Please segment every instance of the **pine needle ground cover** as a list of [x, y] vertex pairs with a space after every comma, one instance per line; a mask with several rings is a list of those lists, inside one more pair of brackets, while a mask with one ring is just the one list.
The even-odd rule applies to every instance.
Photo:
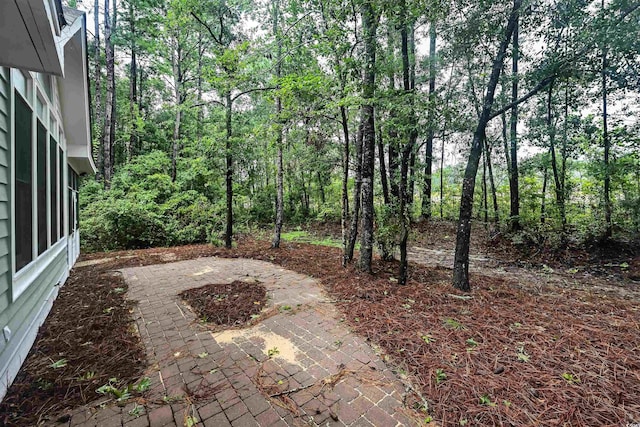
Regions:
[[100, 264], [75, 270], [60, 295], [19, 377], [0, 407], [6, 425], [31, 425], [42, 419], [54, 420], [72, 406], [96, 399], [95, 389], [116, 375], [123, 384], [138, 381], [145, 367], [144, 354], [127, 314], [132, 304], [124, 299], [125, 285], [113, 270], [207, 256], [254, 258], [264, 260], [319, 279], [351, 328], [369, 339], [393, 368], [411, 384], [407, 404], [421, 413], [423, 419], [437, 425], [622, 425], [640, 420], [640, 335], [637, 294], [632, 280], [618, 283], [629, 291], [623, 294], [605, 291], [607, 283], [586, 291], [528, 281], [530, 275], [503, 277], [474, 274], [471, 294], [456, 293], [450, 285], [451, 270], [441, 267], [429, 268], [411, 264], [409, 285], [400, 288], [394, 280], [397, 263], [376, 260], [373, 275], [363, 274], [353, 268], [340, 269], [341, 251], [336, 248], [286, 242], [280, 250], [272, 250], [267, 242], [246, 239], [230, 250], [201, 245], [84, 255], [84, 260], [101, 260]]
[[412, 265], [409, 284], [401, 288], [393, 279], [398, 264], [377, 261], [374, 275], [363, 274], [352, 268], [338, 269], [341, 253], [339, 249], [303, 244], [288, 244], [278, 250], [272, 250], [266, 242], [240, 242], [238, 249], [214, 251], [219, 256], [263, 259], [320, 279], [352, 329], [365, 336], [382, 351], [386, 360], [411, 382], [416, 392], [409, 403], [437, 425], [620, 425], [640, 419], [640, 326], [637, 300], [624, 298], [602, 291], [593, 292], [543, 286], [538, 283], [521, 283], [516, 276], [509, 280], [487, 276], [472, 275], [474, 288], [470, 294], [455, 293], [450, 284], [451, 271], [444, 268], [428, 268]]
[[251, 321], [258, 318], [265, 305], [267, 298], [266, 288], [261, 284], [252, 282], [235, 281], [227, 284], [211, 284], [181, 292], [179, 296], [192, 308], [202, 323], [208, 323], [216, 330], [234, 327], [241, 327]]
[[49, 315], [39, 332], [34, 345], [14, 382], [0, 405], [0, 424], [22, 426], [39, 425], [44, 422], [65, 421], [65, 410], [100, 399], [107, 400], [96, 391], [107, 383], [121, 390], [132, 385], [140, 378], [146, 366], [146, 356], [133, 322], [130, 311], [133, 303], [125, 299], [126, 285], [120, 274], [105, 269], [100, 265], [73, 270], [66, 284], [62, 287]]

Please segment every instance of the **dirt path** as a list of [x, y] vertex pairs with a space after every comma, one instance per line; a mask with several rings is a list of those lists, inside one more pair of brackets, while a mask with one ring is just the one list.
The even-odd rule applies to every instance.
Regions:
[[[470, 256], [470, 270], [472, 274], [471, 278], [473, 282], [473, 272], [488, 276], [497, 277], [513, 281], [524, 287], [534, 290], [540, 291], [543, 287], [561, 289], [566, 288], [580, 290], [584, 290], [595, 293], [603, 293], [640, 301], [640, 285], [621, 280], [613, 275], [596, 276], [584, 269], [568, 269], [564, 271], [544, 266], [536, 269], [531, 267], [519, 266], [514, 263], [508, 264], [501, 260], [495, 259], [486, 254], [476, 254]], [[413, 246], [408, 249], [409, 260], [429, 267], [435, 267], [452, 268], [454, 260], [454, 251], [450, 249], [435, 249]]]

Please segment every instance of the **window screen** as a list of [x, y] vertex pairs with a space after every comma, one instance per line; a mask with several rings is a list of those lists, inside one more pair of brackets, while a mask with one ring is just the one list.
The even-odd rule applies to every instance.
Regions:
[[64, 167], [64, 153], [60, 147], [59, 150], [59, 154], [58, 158], [59, 162], [59, 166], [58, 170], [59, 174], [59, 196], [60, 200], [59, 207], [59, 219], [58, 223], [59, 227], [58, 232], [58, 239], [62, 238], [64, 235], [64, 196], [64, 181], [63, 177]]
[[45, 126], [38, 120], [37, 127], [37, 176], [36, 180], [37, 184], [37, 211], [38, 233], [38, 255], [42, 254], [47, 248], [47, 208], [46, 204], [47, 194], [46, 155], [47, 134]]
[[52, 244], [57, 241], [57, 232], [58, 228], [57, 223], [57, 214], [58, 210], [57, 203], [57, 178], [58, 174], [57, 169], [57, 143], [52, 136], [50, 139], [50, 163], [49, 174], [51, 182], [50, 193], [51, 206], [50, 215], [51, 226], [50, 235]]
[[33, 235], [32, 214], [32, 198], [33, 194], [32, 181], [32, 111], [20, 95], [16, 91], [15, 102], [15, 221], [16, 272], [32, 261], [33, 254], [32, 239]]

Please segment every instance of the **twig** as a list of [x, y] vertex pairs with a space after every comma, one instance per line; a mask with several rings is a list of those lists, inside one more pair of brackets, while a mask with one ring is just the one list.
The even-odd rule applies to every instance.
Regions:
[[317, 384], [318, 383], [315, 383], [299, 387], [292, 389], [283, 391], [273, 394], [269, 395], [269, 397], [277, 397], [297, 392], [311, 387]]
[[180, 307], [177, 302], [174, 302], [174, 303], [180, 312], [184, 319], [185, 318], [186, 320], [186, 317], [184, 313]]

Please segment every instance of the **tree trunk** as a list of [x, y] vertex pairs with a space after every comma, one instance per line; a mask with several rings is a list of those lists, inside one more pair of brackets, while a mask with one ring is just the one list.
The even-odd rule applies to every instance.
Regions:
[[444, 168], [445, 146], [445, 136], [446, 122], [444, 128], [443, 126], [442, 135], [441, 153], [440, 160], [440, 218], [443, 218], [444, 193]]
[[361, 123], [360, 123], [356, 138], [356, 168], [353, 204], [353, 215], [352, 213], [349, 235], [349, 241], [345, 257], [346, 257], [345, 264], [353, 260], [355, 246], [358, 234], [358, 230], [360, 218], [360, 212], [362, 201], [362, 169], [363, 147], [363, 118], [364, 113], [361, 112]]
[[326, 201], [325, 188], [324, 179], [323, 181], [322, 175], [320, 171], [316, 171], [316, 177], [319, 191], [320, 195], [320, 199], [321, 205], [325, 205]]
[[561, 166], [560, 183], [563, 195], [565, 199], [565, 207], [566, 203], [567, 194], [565, 190], [566, 188], [566, 171], [567, 153], [568, 131], [568, 121], [569, 99], [569, 86], [568, 81], [565, 84], [564, 110], [563, 108], [564, 117], [563, 130], [561, 152]]
[[197, 133], [196, 131], [197, 136], [198, 146], [204, 148], [202, 145], [202, 141], [204, 130], [204, 119], [203, 96], [203, 58], [205, 54], [205, 49], [203, 46], [203, 34], [198, 30], [198, 43], [199, 49], [197, 67], [197, 88], [196, 92], [198, 108]]
[[[279, 129], [276, 137], [277, 151], [277, 169], [276, 184], [277, 188], [276, 197], [276, 215], [274, 235], [272, 242], [272, 248], [279, 248], [284, 217], [284, 196], [283, 173], [283, 135], [280, 122], [278, 125]], [[277, 97], [276, 102], [278, 118], [280, 116], [281, 110], [281, 101], [280, 97]]]
[[378, 156], [380, 167], [380, 176], [383, 195], [383, 199], [385, 206], [389, 206], [390, 202], [389, 193], [389, 186], [387, 176], [387, 172], [385, 159], [384, 152], [384, 146], [382, 138], [382, 127], [383, 126], [379, 125], [378, 133], [377, 137], [378, 137], [377, 143], [378, 149]]
[[[488, 229], [488, 200], [487, 181], [486, 177], [487, 173], [486, 156], [486, 149], [484, 149], [482, 157], [482, 187], [483, 221], [485, 229]], [[486, 143], [486, 135], [483, 139], [483, 147]]]
[[[413, 205], [415, 192], [415, 177], [416, 173], [415, 169], [417, 152], [416, 151], [416, 146], [418, 135], [416, 123], [415, 114], [413, 107], [413, 99], [411, 98], [411, 106], [410, 116], [412, 121], [411, 126], [410, 139], [409, 143], [411, 147], [411, 151], [409, 165], [409, 178], [408, 201], [409, 205]], [[415, 90], [415, 61], [416, 57], [415, 52], [415, 30], [414, 23], [410, 22], [408, 25], [409, 72], [410, 91], [413, 93]], [[411, 222], [411, 212], [408, 212], [408, 218]]]
[[[602, 129], [604, 152], [604, 197], [605, 225], [604, 236], [609, 239], [612, 235], [612, 226], [610, 192], [610, 169], [609, 165], [610, 149], [610, 141], [608, 133], [607, 97], [607, 83], [606, 74], [608, 65], [607, 62], [607, 49], [605, 45], [602, 52], [602, 68], [601, 72], [602, 88], [602, 111], [603, 125]], [[604, 0], [602, 0], [602, 7], [604, 10]]]
[[412, 68], [409, 52], [410, 48], [409, 34], [413, 32], [412, 28], [413, 24], [408, 22], [406, 14], [406, 9], [404, 0], [400, 4], [401, 14], [401, 45], [403, 80], [403, 88], [408, 100], [409, 106], [407, 118], [409, 129], [404, 136], [406, 140], [401, 153], [400, 192], [398, 215], [400, 216], [401, 232], [399, 245], [400, 251], [400, 257], [399, 276], [398, 281], [401, 286], [406, 284], [408, 271], [407, 244], [410, 225], [410, 216], [409, 207], [412, 199], [410, 181], [411, 162], [411, 158], [414, 152], [414, 147], [417, 136], [415, 125], [415, 117], [412, 88], [411, 70]]
[[347, 225], [349, 208], [348, 193], [349, 165], [349, 160], [350, 156], [349, 149], [349, 133], [346, 108], [341, 105], [340, 108], [342, 129], [344, 141], [343, 160], [342, 193], [341, 199], [342, 201], [341, 223], [342, 239], [343, 252], [342, 263], [343, 267], [346, 267], [348, 248], [348, 238]]
[[540, 222], [541, 224], [545, 224], [546, 219], [545, 214], [546, 216], [546, 190], [548, 178], [548, 169], [546, 165], [545, 165], [543, 173], [543, 184], [541, 198], [541, 203]]
[[435, 65], [436, 45], [436, 33], [435, 22], [430, 22], [429, 36], [430, 40], [429, 59], [429, 106], [428, 129], [425, 150], [425, 172], [423, 188], [423, 193], [421, 211], [422, 217], [427, 219], [431, 218], [432, 188], [432, 173], [433, 151], [433, 143], [435, 131], [435, 89], [436, 69]]
[[[399, 173], [398, 152], [397, 148], [398, 144], [398, 133], [394, 122], [397, 117], [396, 106], [392, 103], [389, 112], [388, 121], [393, 124], [388, 127], [387, 136], [388, 134], [387, 143], [388, 147], [387, 151], [388, 159], [387, 165], [388, 173], [388, 184], [390, 196], [389, 200], [392, 204], [397, 203], [400, 195], [399, 186]], [[387, 60], [395, 61], [394, 43], [395, 45], [395, 36], [389, 24], [387, 31], [387, 43], [388, 47], [387, 52]], [[393, 97], [396, 93], [395, 81], [396, 79], [394, 67], [389, 67], [387, 77], [389, 81], [389, 92]]]
[[495, 92], [501, 71], [507, 47], [517, 25], [518, 15], [522, 0], [514, 0], [514, 5], [510, 15], [504, 37], [501, 42], [493, 64], [478, 124], [474, 133], [468, 161], [464, 175], [460, 208], [460, 212], [457, 229], [453, 279], [453, 287], [465, 291], [470, 291], [469, 274], [469, 250], [475, 181], [482, 149], [482, 142], [493, 104]]
[[135, 22], [135, 16], [132, 2], [129, 3], [129, 12], [131, 47], [131, 58], [129, 70], [129, 108], [131, 124], [131, 128], [129, 141], [127, 149], [127, 161], [130, 161], [132, 157], [137, 151], [137, 129], [136, 125], [137, 85], [137, 53], [136, 38], [137, 38]]
[[[276, 214], [274, 232], [274, 236], [272, 242], [272, 248], [279, 248], [284, 217], [284, 200], [283, 177], [283, 130], [281, 121], [282, 109], [282, 101], [279, 93], [276, 97], [276, 107], [277, 129], [276, 139], [277, 153], [277, 172], [276, 183], [277, 187], [276, 200]], [[275, 1], [273, 5], [273, 32], [277, 42], [276, 70], [276, 81], [279, 83], [281, 77], [282, 49], [282, 44], [279, 27], [279, 1]]]
[[115, 71], [114, 48], [111, 38], [116, 29], [116, 0], [113, 0], [113, 21], [110, 17], [110, 11], [109, 0], [105, 0], [105, 11], [104, 15], [105, 29], [105, 48], [107, 80], [104, 129], [103, 136], [103, 153], [104, 175], [104, 189], [109, 190], [113, 173], [113, 148], [115, 140], [115, 116], [116, 110], [115, 87]]
[[547, 104], [547, 125], [549, 137], [549, 146], [551, 158], [551, 163], [554, 181], [555, 189], [556, 203], [558, 207], [561, 221], [563, 239], [566, 228], [566, 218], [564, 196], [557, 164], [557, 160], [555, 146], [555, 138], [556, 130], [553, 121], [552, 103], [553, 85], [553, 81], [549, 84]]
[[502, 139], [506, 165], [509, 178], [510, 186], [511, 189], [511, 174], [512, 176], [511, 167], [511, 163], [509, 151], [510, 150], [509, 141], [507, 133], [507, 128], [506, 113], [500, 114], [502, 126], [501, 127]]
[[484, 146], [490, 184], [493, 207], [493, 220], [496, 225], [499, 223], [499, 211], [497, 197], [496, 188], [494, 179], [491, 155], [492, 148], [487, 139], [485, 134], [484, 140], [485, 142]]
[[95, 139], [101, 142], [97, 154], [98, 178], [104, 178], [104, 160], [103, 162], [104, 150], [102, 140], [103, 123], [102, 120], [103, 115], [102, 104], [101, 72], [100, 43], [100, 31], [99, 20], [100, 16], [99, 9], [100, 0], [95, 0], [94, 5], [94, 78], [94, 105], [93, 112], [94, 118], [93, 123], [96, 130]]
[[182, 55], [180, 43], [177, 36], [174, 38], [175, 48], [172, 52], [172, 64], [174, 83], [174, 100], [176, 109], [172, 144], [171, 167], [171, 176], [172, 182], [175, 182], [177, 177], [177, 161], [180, 149], [180, 138], [182, 111], [182, 72], [181, 65]]
[[[519, 185], [517, 149], [517, 134], [518, 112], [518, 107], [515, 103], [511, 110], [510, 133], [511, 141], [510, 149], [511, 153], [510, 158], [511, 163], [510, 170], [510, 204], [511, 230], [516, 231], [520, 229], [519, 212]], [[519, 50], [519, 29], [518, 18], [516, 14], [515, 28], [513, 34], [512, 85], [512, 103], [518, 99], [518, 82], [519, 76], [518, 72]]]
[[225, 243], [226, 248], [232, 248], [233, 226], [233, 163], [231, 138], [232, 134], [232, 101], [230, 91], [225, 92], [225, 121], [226, 125], [225, 148], [226, 174], [226, 220]]
[[361, 8], [365, 55], [365, 69], [363, 75], [363, 87], [362, 91], [363, 97], [362, 118], [363, 126], [362, 133], [363, 137], [362, 160], [362, 228], [359, 267], [362, 271], [370, 273], [373, 254], [374, 230], [374, 184], [375, 136], [374, 107], [375, 85], [375, 64], [377, 20], [373, 7], [372, 0], [365, 0]]

